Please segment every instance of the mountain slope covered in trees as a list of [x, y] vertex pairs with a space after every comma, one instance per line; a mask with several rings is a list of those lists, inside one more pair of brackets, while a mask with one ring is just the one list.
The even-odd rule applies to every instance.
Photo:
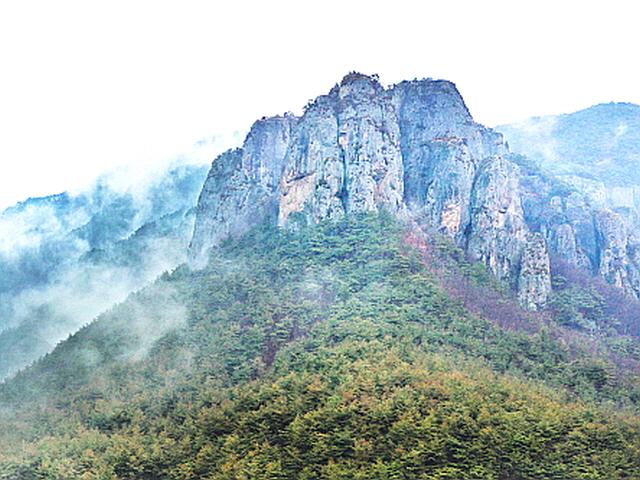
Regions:
[[[552, 318], [519, 310], [509, 290], [487, 281], [491, 274], [458, 258], [453, 245], [385, 215], [361, 215], [289, 232], [265, 226], [221, 247], [204, 270], [177, 269], [77, 333], [32, 368], [0, 387], [2, 410], [0, 478], [213, 478], [217, 479], [338, 478], [514, 478], [531, 479], [636, 478], [640, 467], [640, 397], [633, 353], [622, 353], [602, 335], [566, 329]], [[457, 286], [466, 280], [469, 297], [476, 288], [492, 292], [506, 308], [471, 313], [464, 305], [463, 291], [453, 289], [451, 279]]]

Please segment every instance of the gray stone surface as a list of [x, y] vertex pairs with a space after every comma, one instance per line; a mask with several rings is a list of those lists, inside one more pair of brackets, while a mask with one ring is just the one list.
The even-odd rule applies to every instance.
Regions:
[[352, 72], [329, 92], [309, 104], [301, 118], [290, 116], [269, 118], [256, 122], [241, 149], [227, 152], [215, 160], [200, 196], [190, 255], [195, 264], [205, 263], [209, 250], [227, 237], [242, 234], [252, 225], [268, 220], [286, 228], [342, 216], [348, 213], [385, 210], [447, 236], [464, 249], [471, 260], [485, 263], [498, 278], [511, 284], [525, 308], [534, 310], [544, 306], [551, 291], [550, 254], [600, 275], [636, 296], [640, 279], [633, 257], [636, 251], [624, 225], [609, 212], [593, 208], [588, 197], [566, 184], [522, 166], [522, 159], [510, 153], [501, 134], [475, 123], [454, 83], [429, 79], [404, 82], [385, 89], [376, 78]]
[[308, 108], [298, 125], [298, 132], [290, 147], [281, 190], [279, 214], [279, 225], [286, 225], [292, 217], [304, 221], [316, 221], [326, 218], [334, 218], [349, 212], [378, 211], [384, 209], [401, 215], [404, 210], [404, 199], [403, 162], [400, 147], [400, 133], [396, 113], [388, 94], [374, 78], [358, 74], [349, 74], [327, 96], [321, 97]]
[[205, 264], [211, 248], [230, 236], [241, 235], [257, 222], [269, 217], [276, 218], [278, 208], [277, 199], [284, 166], [284, 159], [291, 140], [291, 136], [298, 119], [290, 114], [280, 117], [267, 118], [255, 122], [246, 138], [242, 148], [228, 151], [219, 156], [214, 162], [202, 189], [198, 202], [193, 236], [190, 246], [190, 257], [194, 265], [201, 266]]
[[525, 308], [529, 310], [537, 310], [544, 307], [552, 289], [550, 274], [550, 262], [545, 239], [540, 233], [535, 233], [528, 236], [526, 245], [523, 252], [518, 278], [517, 291], [520, 304]]
[[519, 191], [518, 166], [502, 157], [489, 157], [480, 167], [475, 180], [471, 201], [471, 219], [467, 235], [467, 251], [471, 260], [484, 262], [498, 278], [514, 285], [520, 268], [522, 254], [529, 230], [525, 222]]

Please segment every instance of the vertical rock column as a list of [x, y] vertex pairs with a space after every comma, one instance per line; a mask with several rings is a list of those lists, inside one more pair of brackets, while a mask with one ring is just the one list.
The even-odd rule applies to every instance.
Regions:
[[287, 154], [285, 171], [282, 179], [278, 223], [282, 226], [290, 224], [293, 219], [307, 223], [314, 223], [327, 218], [334, 218], [347, 213], [387, 210], [400, 216], [404, 210], [403, 195], [403, 168], [398, 123], [392, 103], [382, 87], [374, 78], [359, 74], [350, 74], [326, 96], [319, 97], [307, 110], [299, 123], [296, 136]]
[[474, 185], [471, 202], [471, 220], [467, 237], [467, 252], [470, 260], [483, 262], [501, 280], [506, 281], [515, 286], [519, 271], [522, 254], [526, 244], [529, 231], [525, 223], [520, 198], [517, 166], [501, 157], [494, 157], [486, 160], [481, 166]]
[[538, 233], [528, 235], [526, 246], [523, 252], [517, 286], [518, 299], [522, 307], [528, 310], [538, 310], [545, 306], [551, 291], [550, 262], [546, 243], [543, 236]]

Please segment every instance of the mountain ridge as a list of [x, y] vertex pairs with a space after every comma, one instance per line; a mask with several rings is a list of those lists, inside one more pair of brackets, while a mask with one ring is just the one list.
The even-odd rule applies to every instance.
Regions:
[[65, 192], [49, 196], [28, 199], [4, 210], [0, 215], [0, 319], [0, 381], [52, 350], [55, 345], [110, 306], [146, 284], [168, 268], [173, 268], [186, 259], [185, 250], [190, 238], [195, 214], [193, 210], [206, 170], [204, 166], [176, 165], [165, 170], [147, 186], [134, 188], [146, 188], [143, 201], [139, 201], [131, 191], [111, 188], [107, 177], [98, 180], [94, 188], [74, 195]]
[[[281, 226], [320, 221], [353, 212], [386, 210], [452, 237], [471, 259], [486, 264], [497, 277], [510, 283], [525, 307], [533, 310], [543, 308], [551, 294], [550, 265], [555, 256], [605, 278], [637, 299], [640, 294], [640, 268], [635, 253], [637, 242], [627, 226], [617, 226], [618, 214], [594, 204], [589, 197], [578, 192], [557, 194], [554, 176], [523, 169], [522, 162], [510, 150], [502, 135], [475, 122], [453, 82], [429, 79], [400, 82], [385, 89], [376, 77], [352, 72], [328, 92], [308, 103], [302, 116], [267, 117], [254, 123], [243, 147], [223, 154], [214, 161], [199, 199], [190, 256], [194, 265], [206, 263], [207, 252], [224, 239], [242, 234], [255, 220], [267, 218]], [[529, 180], [535, 175], [535, 186]]]

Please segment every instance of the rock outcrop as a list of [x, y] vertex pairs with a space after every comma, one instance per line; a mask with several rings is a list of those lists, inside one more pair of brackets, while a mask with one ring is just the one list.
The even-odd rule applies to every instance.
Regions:
[[[621, 288], [630, 296], [640, 299], [640, 258], [637, 253], [640, 249], [640, 242], [634, 232], [633, 222], [630, 218], [598, 204], [594, 205], [588, 192], [581, 192], [574, 187], [542, 173], [537, 169], [525, 164], [521, 170], [521, 186], [520, 193], [523, 200], [525, 219], [530, 228], [541, 233], [546, 241], [551, 258], [571, 264], [591, 274], [602, 276], [606, 281]], [[514, 161], [521, 162], [523, 157], [513, 156]]]
[[609, 210], [599, 210], [595, 216], [595, 227], [598, 237], [598, 261], [597, 270], [609, 283], [630, 292], [634, 292], [638, 297], [640, 293], [640, 271], [638, 267], [636, 255], [637, 247], [632, 244], [632, 239], [621, 216]]
[[352, 72], [327, 94], [310, 103], [300, 118], [289, 115], [256, 121], [242, 148], [227, 152], [215, 160], [200, 196], [190, 256], [197, 265], [206, 261], [209, 250], [226, 238], [244, 233], [251, 225], [266, 221], [285, 227], [313, 223], [357, 212], [387, 211], [403, 219], [411, 219], [435, 232], [446, 235], [465, 250], [471, 260], [485, 263], [498, 278], [510, 284], [525, 308], [534, 310], [544, 306], [551, 291], [550, 255], [558, 255], [578, 266], [602, 273], [610, 282], [623, 287], [633, 283], [638, 275], [625, 269], [629, 246], [625, 243], [626, 233], [614, 229], [615, 221], [595, 221], [595, 214], [581, 195], [556, 196], [552, 180], [522, 172], [517, 160], [510, 154], [501, 134], [475, 123], [454, 83], [438, 80], [415, 80], [384, 88], [376, 78]]
[[[528, 163], [545, 172], [546, 180], [538, 183], [535, 189], [523, 192], [527, 197], [525, 215], [543, 219], [542, 225], [552, 256], [571, 263], [595, 274], [600, 274], [609, 282], [620, 287], [629, 295], [640, 298], [640, 286], [637, 281], [640, 264], [636, 253], [640, 244], [636, 236], [640, 229], [640, 171], [637, 166], [640, 159], [640, 106], [628, 103], [610, 103], [597, 105], [571, 114], [533, 118], [519, 124], [501, 126], [496, 128], [506, 134], [513, 151], [528, 156]], [[553, 185], [552, 192], [547, 188]]]
[[295, 219], [314, 222], [326, 218], [333, 218], [349, 212], [375, 211], [385, 209], [395, 213], [402, 213], [404, 209], [403, 161], [400, 146], [400, 134], [396, 111], [389, 99], [389, 95], [375, 79], [359, 74], [350, 74], [327, 95], [319, 98], [309, 107], [300, 121], [298, 133], [294, 138], [286, 160], [287, 166], [282, 180], [279, 216], [279, 224], [284, 225]]
[[528, 229], [524, 221], [524, 217], [519, 195], [517, 168], [515, 165], [501, 157], [490, 157], [481, 166], [475, 180], [471, 202], [471, 218], [467, 230], [466, 249], [471, 260], [485, 262], [499, 279], [514, 283], [520, 268], [521, 258], [526, 242]]
[[517, 293], [520, 304], [525, 308], [531, 310], [535, 310], [544, 306], [551, 293], [552, 288], [550, 274], [550, 260], [545, 239], [540, 233], [535, 233], [529, 235], [522, 257], [519, 274], [518, 273]]
[[209, 250], [226, 238], [244, 233], [253, 225], [263, 219], [277, 216], [279, 186], [283, 172], [285, 155], [291, 142], [292, 132], [298, 120], [293, 114], [280, 117], [266, 118], [258, 121], [253, 125], [241, 149], [230, 150], [224, 153], [214, 162], [205, 182], [198, 201], [193, 238], [190, 247], [191, 257], [196, 265], [203, 265], [207, 259]]

